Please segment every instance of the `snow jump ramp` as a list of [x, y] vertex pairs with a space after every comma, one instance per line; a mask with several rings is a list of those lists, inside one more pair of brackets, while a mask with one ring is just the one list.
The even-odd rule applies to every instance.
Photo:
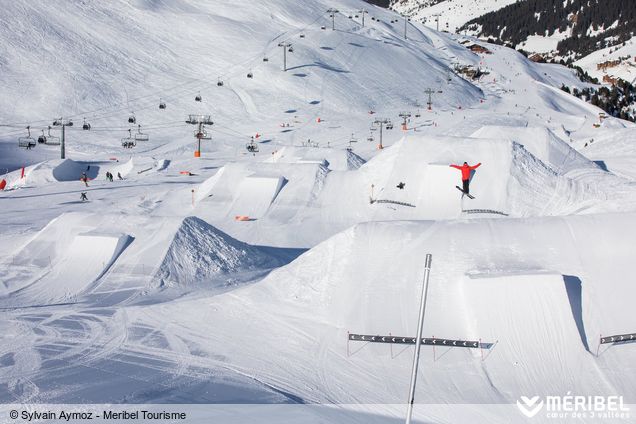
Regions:
[[468, 310], [468, 327], [472, 336], [495, 342], [484, 363], [493, 385], [504, 391], [509, 388], [521, 389], [520, 393], [511, 393], [512, 396], [527, 395], [545, 387], [548, 382], [552, 382], [551, 392], [558, 393], [576, 388], [582, 369], [591, 374], [597, 369], [593, 364], [593, 355], [589, 354], [582, 316], [579, 280], [578, 293], [574, 278], [555, 273], [537, 271], [510, 275], [470, 274], [464, 278], [462, 288]]
[[110, 268], [125, 249], [134, 239], [130, 236], [125, 234], [96, 232], [92, 231], [76, 235], [70, 244], [51, 266], [51, 271], [47, 273], [29, 285], [11, 295], [18, 304], [41, 305], [57, 303], [71, 300], [75, 296], [94, 289], [98, 281]]
[[265, 214], [276, 197], [284, 185], [287, 181], [283, 176], [268, 176], [252, 175], [245, 178], [239, 186], [237, 191], [237, 195], [231, 208], [231, 215], [243, 215], [252, 218], [260, 218]]

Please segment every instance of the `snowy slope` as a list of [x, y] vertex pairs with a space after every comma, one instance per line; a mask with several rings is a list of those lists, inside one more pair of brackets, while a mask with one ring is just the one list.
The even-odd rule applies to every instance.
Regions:
[[392, 9], [401, 14], [404, 14], [420, 21], [426, 22], [426, 25], [432, 28], [437, 28], [436, 15], [439, 15], [439, 29], [454, 32], [467, 22], [475, 18], [500, 9], [510, 4], [514, 3], [519, 0], [445, 0], [434, 2], [429, 2], [425, 0], [394, 0], [391, 5]]
[[[636, 79], [636, 46], [634, 43], [635, 39], [631, 38], [624, 46], [620, 45], [599, 50], [578, 60], [574, 64], [584, 69], [592, 76], [602, 80], [604, 75], [608, 75], [614, 78], [620, 78], [633, 84]], [[596, 65], [611, 61], [620, 60], [620, 64], [604, 69], [599, 69]]]
[[[356, 0], [302, 3], [287, 0], [194, 2], [183, 0], [119, 0], [112, 2], [16, 2], [6, 5], [0, 18], [0, 82], [5, 89], [0, 106], [0, 177], [9, 183], [0, 194], [0, 330], [0, 401], [28, 403], [329, 403], [337, 411], [361, 410], [365, 414], [332, 421], [313, 412], [297, 422], [401, 422], [412, 353], [410, 347], [346, 344], [347, 332], [413, 334], [425, 253], [434, 254], [425, 336], [481, 339], [487, 344], [483, 352], [424, 347], [416, 402], [427, 402], [415, 415], [426, 422], [517, 422], [521, 416], [514, 404], [521, 395], [623, 395], [627, 403], [635, 403], [633, 344], [598, 346], [598, 335], [634, 332], [632, 258], [636, 204], [634, 125], [610, 117], [598, 126], [598, 109], [558, 89], [562, 85], [583, 86], [567, 67], [533, 63], [513, 50], [439, 32], [412, 21], [405, 40], [397, 14]], [[16, 139], [29, 124], [35, 137], [59, 115], [76, 120], [68, 130], [67, 159], [59, 159], [59, 147], [38, 145], [32, 151], [18, 148]], [[184, 122], [188, 114], [211, 114], [200, 158], [194, 157], [194, 127]], [[450, 163], [482, 163], [471, 178], [471, 200], [459, 193], [460, 174]], [[131, 111], [150, 139], [130, 149], [120, 145], [128, 133]], [[475, 54], [459, 42], [467, 40], [485, 45], [492, 54]], [[292, 42], [287, 72], [282, 72], [282, 41]], [[282, 422], [245, 409], [246, 421]], [[465, 66], [484, 72], [474, 80], [456, 70]], [[327, 8], [338, 7], [333, 32]], [[368, 8], [364, 27], [354, 11]], [[93, 129], [81, 130], [84, 116]], [[85, 171], [88, 185], [78, 180]]]

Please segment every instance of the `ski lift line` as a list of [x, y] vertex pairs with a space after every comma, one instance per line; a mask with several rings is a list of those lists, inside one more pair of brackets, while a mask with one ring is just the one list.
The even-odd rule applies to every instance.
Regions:
[[[72, 119], [88, 115], [91, 119], [96, 120], [115, 115], [123, 110], [131, 110], [130, 105], [146, 99], [159, 97], [169, 99], [173, 96], [167, 96], [165, 93], [195, 84], [206, 86], [211, 84], [207, 79], [199, 78], [193, 78], [190, 80], [165, 89], [130, 99], [126, 92], [126, 99], [107, 106], [87, 111], [82, 111], [76, 114], [67, 115], [68, 119]], [[231, 66], [229, 71], [219, 75], [225, 78], [234, 76], [244, 72], [243, 65], [249, 64], [261, 58], [264, 54], [260, 53], [238, 64]], [[304, 26], [292, 32], [289, 39], [305, 30], [323, 18], [324, 14], [320, 14], [317, 18]], [[47, 123], [49, 119], [33, 121], [8, 124], [0, 124], [0, 126], [23, 126], [29, 124]], [[135, 107], [134, 109], [138, 111], [150, 109], [157, 105], [153, 100], [153, 104], [146, 107]], [[105, 114], [95, 115], [97, 112], [110, 111]], [[274, 50], [273, 46], [265, 52]], [[187, 89], [191, 93], [194, 89]], [[250, 67], [253, 69], [259, 65]], [[180, 93], [174, 93], [175, 96]]]
[[[110, 105], [87, 111], [83, 111], [66, 116], [70, 119], [75, 119], [80, 117], [87, 116], [93, 120], [113, 116], [124, 110], [131, 110], [130, 105], [140, 101], [152, 98], [153, 102], [146, 107], [142, 106], [132, 108], [138, 111], [156, 108], [156, 100], [157, 96], [168, 99], [179, 94], [186, 92], [192, 93], [197, 88], [185, 88], [198, 83], [198, 87], [211, 85], [215, 82], [207, 78], [193, 78], [188, 81], [174, 85], [174, 86], [130, 99], [128, 97], [124, 100]], [[230, 66], [226, 72], [219, 75], [226, 78], [244, 73], [245, 69], [243, 66], [259, 60], [263, 56], [262, 52], [240, 63]], [[290, 33], [289, 39], [313, 25], [324, 17], [324, 13], [321, 13], [316, 19], [302, 27]], [[30, 124], [47, 123], [49, 119], [6, 124], [0, 124], [0, 126], [18, 127]], [[165, 93], [181, 89], [181, 91], [169, 96]], [[265, 51], [275, 50], [274, 46]], [[251, 67], [253, 69], [258, 68], [259, 64]], [[96, 114], [103, 111], [109, 112], [102, 114]]]

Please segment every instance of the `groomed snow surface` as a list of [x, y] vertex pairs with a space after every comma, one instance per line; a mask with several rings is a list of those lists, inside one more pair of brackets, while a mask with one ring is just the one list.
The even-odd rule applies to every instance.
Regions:
[[[0, 17], [1, 83], [8, 91], [0, 100], [0, 120], [10, 125], [0, 136], [0, 164], [7, 187], [0, 194], [0, 333], [0, 403], [9, 404], [264, 404], [278, 407], [236, 406], [200, 422], [368, 422], [397, 423], [403, 420], [414, 347], [347, 341], [348, 333], [414, 336], [426, 253], [433, 256], [423, 336], [482, 341], [483, 349], [422, 346], [414, 417], [420, 422], [526, 422], [515, 404], [523, 396], [623, 396], [625, 404], [636, 405], [636, 343], [599, 344], [601, 335], [636, 333], [633, 239], [636, 235], [636, 127], [609, 117], [598, 126], [600, 110], [558, 89], [578, 82], [566, 67], [532, 63], [514, 51], [489, 44], [492, 54], [477, 56], [458, 43], [463, 39], [412, 23], [406, 41], [394, 13], [354, 0], [305, 4], [283, 0], [253, 2], [220, 1], [210, 5], [178, 0], [122, 1], [81, 4], [10, 3]], [[35, 136], [61, 113], [77, 122], [67, 130], [67, 159], [59, 159], [59, 147], [40, 144], [28, 151], [16, 145], [28, 121]], [[195, 143], [186, 115], [212, 113], [211, 140], [203, 140], [201, 158], [192, 157]], [[121, 147], [131, 110], [151, 138], [131, 149]], [[471, 176], [470, 199], [462, 195], [460, 173], [449, 164], [482, 164]], [[457, 63], [479, 67], [488, 73], [477, 80], [467, 80], [451, 71]], [[287, 73], [281, 72], [281, 41], [294, 42]], [[328, 7], [337, 7], [337, 31], [331, 31]], [[364, 28], [353, 15], [362, 7], [369, 9]], [[51, 51], [65, 47], [66, 61], [55, 63]], [[427, 110], [425, 88], [435, 88], [432, 110]], [[382, 128], [381, 150], [379, 120], [390, 119], [395, 129]], [[541, 413], [528, 422], [557, 422]], [[92, 123], [90, 132], [80, 129], [83, 116]], [[399, 113], [411, 112], [404, 129]], [[257, 151], [245, 149], [253, 136]], [[169, 107], [158, 110], [159, 96]]]

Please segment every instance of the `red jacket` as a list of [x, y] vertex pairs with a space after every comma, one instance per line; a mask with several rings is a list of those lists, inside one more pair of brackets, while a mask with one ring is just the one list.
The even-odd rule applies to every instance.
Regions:
[[477, 164], [473, 166], [470, 166], [466, 164], [460, 166], [458, 165], [451, 164], [450, 167], [451, 167], [461, 170], [462, 174], [462, 180], [469, 180], [470, 178], [471, 171], [476, 169], [477, 168], [482, 164], [480, 163]]

